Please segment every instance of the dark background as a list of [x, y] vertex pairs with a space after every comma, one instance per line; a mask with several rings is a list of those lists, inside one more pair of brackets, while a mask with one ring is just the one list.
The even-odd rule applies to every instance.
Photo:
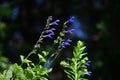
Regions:
[[[8, 58], [8, 60], [12, 63], [16, 63], [14, 62], [20, 63], [19, 57], [20, 53], [26, 56], [31, 50], [38, 39], [46, 23], [46, 18], [47, 20], [48, 16], [53, 16], [53, 20], [59, 19], [61, 20], [60, 24], [65, 21], [69, 19], [71, 16], [75, 16], [75, 23], [73, 23], [71, 27], [76, 29], [77, 26], [77, 30], [71, 38], [72, 38], [73, 42], [71, 46], [76, 44], [77, 39], [78, 40], [82, 40], [85, 44], [87, 47], [88, 56], [91, 62], [91, 66], [88, 68], [92, 71], [92, 75], [88, 78], [91, 78], [88, 80], [119, 80], [119, 68], [120, 68], [119, 64], [120, 46], [119, 48], [120, 38], [119, 34], [120, 28], [120, 1], [118, 0], [0, 0], [0, 61], [1, 69], [4, 68], [3, 63], [2, 61], [6, 62], [7, 58], [3, 60], [3, 56]], [[52, 79], [53, 80], [63, 80], [65, 77], [61, 66], [60, 68], [58, 62], [66, 57], [72, 56], [69, 54], [72, 49], [72, 47], [68, 47], [64, 50], [63, 50], [61, 54], [54, 64], [53, 67], [53, 71], [50, 75]], [[58, 27], [57, 31], [61, 30]]]

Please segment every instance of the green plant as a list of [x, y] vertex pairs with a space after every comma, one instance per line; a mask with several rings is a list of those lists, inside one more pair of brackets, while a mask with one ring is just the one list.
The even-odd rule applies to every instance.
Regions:
[[66, 74], [67, 73], [68, 78], [72, 80], [88, 80], [84, 78], [84, 75], [88, 74], [86, 75], [91, 75], [91, 71], [88, 71], [87, 66], [89, 66], [90, 61], [88, 61], [88, 57], [84, 56], [87, 54], [85, 53], [83, 53], [83, 52], [85, 48], [85, 46], [83, 46], [83, 42], [79, 41], [78, 40], [77, 45], [75, 48], [74, 46], [73, 57], [72, 59], [68, 58], [68, 61], [61, 61], [61, 63], [60, 64], [65, 67], [67, 68], [64, 70]]
[[[67, 24], [73, 22], [74, 17], [72, 17], [63, 24], [63, 28], [60, 32], [58, 36], [54, 41], [53, 39], [53, 45], [55, 49], [51, 52], [46, 50], [39, 51], [41, 50], [41, 43], [43, 43], [44, 38], [51, 38], [55, 35], [54, 32], [57, 29], [50, 27], [54, 25], [57, 26], [60, 21], [61, 20], [55, 20], [54, 22], [50, 22], [52, 21], [52, 17], [50, 16], [47, 20], [47, 22], [45, 27], [34, 47], [32, 50], [26, 57], [22, 55], [20, 55], [21, 61], [22, 62], [21, 65], [19, 65], [16, 63], [12, 65], [7, 69], [3, 71], [4, 72], [0, 74], [0, 80], [48, 80], [49, 75], [47, 74], [49, 73], [53, 70], [52, 69], [50, 66], [49, 68], [45, 66], [46, 64], [49, 65], [55, 60], [60, 53], [61, 50], [67, 46], [73, 41], [69, 39], [66, 36], [66, 34], [69, 34], [73, 32], [75, 30], [73, 29], [69, 29], [68, 31], [68, 27]], [[82, 59], [82, 58], [85, 54], [81, 52], [83, 52], [85, 47], [83, 47], [83, 43], [80, 41], [78, 41], [78, 43], [76, 47], [75, 48], [74, 53], [73, 51], [74, 57], [72, 59], [68, 59], [72, 62], [70, 63], [63, 61], [61, 63], [63, 66], [68, 68], [71, 70], [66, 69], [65, 71], [70, 79], [73, 80], [80, 80], [85, 79], [80, 77], [85, 74], [91, 75], [87, 73], [87, 68], [84, 64], [89, 65], [89, 61], [88, 63], [85, 62], [89, 59], [86, 57]], [[38, 63], [37, 64], [30, 60], [29, 57], [33, 55], [37, 55], [38, 59]], [[28, 65], [24, 68], [22, 68], [23, 63], [24, 64]], [[51, 60], [51, 61], [49, 60], [50, 58]]]

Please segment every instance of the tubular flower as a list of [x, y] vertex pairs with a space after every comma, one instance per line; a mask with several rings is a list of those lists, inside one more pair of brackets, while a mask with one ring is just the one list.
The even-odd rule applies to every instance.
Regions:
[[47, 30], [47, 33], [52, 32], [57, 29], [53, 28], [50, 28], [52, 29]]
[[90, 76], [92, 73], [93, 72], [89, 71], [85, 73], [86, 75]]
[[52, 38], [52, 35], [54, 35], [54, 32], [52, 31], [57, 30], [55, 28], [51, 28], [51, 29], [45, 31], [48, 33], [50, 33], [43, 36], [47, 38], [48, 36], [48, 38]]
[[58, 22], [60, 22], [60, 20], [55, 20], [55, 21], [49, 24], [50, 25], [58, 25]]
[[90, 66], [91, 61], [87, 61], [85, 64], [85, 66]]
[[73, 41], [72, 40], [68, 39], [66, 41], [62, 43], [61, 47], [64, 48], [66, 48], [64, 47], [71, 44], [69, 43]]
[[74, 22], [74, 18], [76, 17], [72, 16], [68, 21], [67, 19], [67, 23], [69, 23]]
[[43, 36], [47, 38], [48, 36], [48, 38], [52, 38], [52, 35], [54, 35], [54, 32], [52, 32], [49, 34]]
[[68, 33], [74, 33], [72, 32], [76, 29], [71, 29], [64, 32]]

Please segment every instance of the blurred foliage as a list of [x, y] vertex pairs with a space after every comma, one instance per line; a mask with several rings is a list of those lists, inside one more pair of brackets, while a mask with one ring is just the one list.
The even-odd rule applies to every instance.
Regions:
[[0, 15], [8, 17], [11, 15], [12, 11], [12, 9], [9, 4], [5, 5], [0, 5], [0, 10], [1, 8]]
[[4, 39], [7, 35], [6, 31], [8, 30], [7, 26], [4, 22], [0, 22], [0, 38], [3, 38]]
[[4, 69], [8, 68], [9, 65], [8, 60], [6, 57], [0, 56], [0, 71], [4, 70]]
[[96, 28], [101, 31], [103, 32], [107, 32], [105, 31], [107, 30], [105, 25], [102, 20], [101, 22], [96, 24]]

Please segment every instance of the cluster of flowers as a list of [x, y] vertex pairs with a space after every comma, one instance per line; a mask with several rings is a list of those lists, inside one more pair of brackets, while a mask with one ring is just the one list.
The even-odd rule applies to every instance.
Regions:
[[[90, 66], [91, 61], [87, 61], [85, 64], [86, 67]], [[92, 73], [93, 72], [89, 71], [85, 73], [86, 75], [90, 76]]]
[[[54, 32], [54, 30], [57, 30], [55, 28], [51, 28], [51, 29], [45, 31], [49, 34], [44, 35], [45, 38], [52, 38], [53, 35], [55, 35]], [[71, 41], [72, 43], [72, 40], [68, 39], [66, 40], [62, 43], [61, 48], [65, 48], [68, 44], [69, 46]], [[61, 21], [59, 20], [58, 19], [54, 21], [49, 24], [50, 25], [59, 25], [57, 24]], [[74, 17], [71, 17], [70, 19], [65, 22], [66, 23], [72, 23], [74, 21]], [[71, 29], [69, 30], [64, 31], [67, 33], [73, 33], [74, 29]]]
[[[45, 31], [49, 34], [44, 35], [45, 38], [51, 38], [55, 35], [54, 32], [56, 29], [55, 28], [51, 28], [51, 29]], [[62, 49], [69, 45], [71, 45], [69, 44], [73, 41], [69, 39], [65, 40], [63, 43], [62, 41], [61, 47]], [[61, 21], [57, 19], [57, 20], [54, 21], [49, 24], [50, 26], [55, 25], [59, 25], [57, 24]], [[64, 23], [70, 23], [74, 22], [74, 17], [72, 17], [69, 19]], [[73, 33], [74, 29], [68, 29], [70, 30], [66, 30], [65, 33], [71, 33], [69, 34]], [[90, 66], [91, 61], [87, 61], [85, 64], [86, 67]], [[86, 75], [90, 76], [92, 73], [93, 72], [89, 71], [85, 73]]]

